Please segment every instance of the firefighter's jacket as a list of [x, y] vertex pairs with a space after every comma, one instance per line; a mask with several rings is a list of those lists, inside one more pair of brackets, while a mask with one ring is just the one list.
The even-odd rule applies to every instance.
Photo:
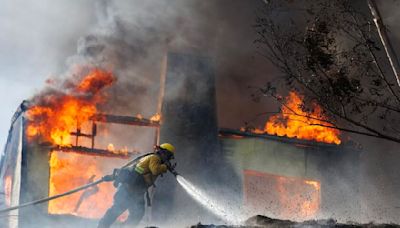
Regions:
[[164, 163], [163, 165], [161, 159], [158, 155], [154, 154], [150, 155], [143, 158], [136, 164], [135, 171], [143, 176], [146, 183], [149, 186], [153, 185], [159, 175], [164, 173], [167, 171], [167, 167]]

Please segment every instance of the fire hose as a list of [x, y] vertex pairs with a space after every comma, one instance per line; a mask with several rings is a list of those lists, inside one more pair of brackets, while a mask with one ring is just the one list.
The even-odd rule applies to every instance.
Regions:
[[104, 182], [103, 178], [89, 184], [85, 185], [82, 186], [67, 192], [49, 197], [21, 204], [20, 205], [7, 208], [0, 210], [0, 214], [3, 213], [14, 210], [42, 203], [55, 199], [69, 195], [85, 189], [89, 188], [93, 186], [101, 183]]
[[[37, 200], [25, 203], [15, 206], [7, 208], [0, 210], [0, 214], [3, 213], [22, 208], [35, 205], [42, 203], [59, 198], [78, 192], [91, 187], [99, 184], [103, 182], [108, 181], [106, 177], [108, 175], [104, 176], [100, 179], [91, 183], [84, 185], [69, 191], [49, 197], [44, 198]], [[144, 157], [155, 153], [149, 153], [142, 155], [130, 161], [120, 168], [125, 168], [131, 165], [140, 159]]]

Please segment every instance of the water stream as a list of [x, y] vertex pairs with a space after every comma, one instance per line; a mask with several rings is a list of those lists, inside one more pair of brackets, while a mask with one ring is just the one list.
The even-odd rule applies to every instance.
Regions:
[[233, 213], [226, 208], [219, 202], [211, 198], [204, 192], [183, 177], [179, 175], [176, 178], [178, 182], [189, 195], [198, 202], [205, 208], [217, 216], [221, 219], [230, 224], [240, 224], [241, 220], [237, 217], [233, 215]]

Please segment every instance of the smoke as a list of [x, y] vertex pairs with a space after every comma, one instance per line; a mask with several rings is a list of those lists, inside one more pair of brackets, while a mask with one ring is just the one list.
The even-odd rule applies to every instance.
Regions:
[[[135, 115], [139, 113], [148, 118], [157, 112], [159, 85], [163, 57], [168, 51], [210, 56], [216, 65], [218, 100], [221, 125], [227, 126], [240, 127], [244, 120], [252, 116], [251, 112], [235, 112], [238, 106], [254, 107], [260, 112], [266, 109], [261, 106], [252, 106], [247, 86], [261, 83], [260, 77], [254, 81], [254, 75], [266, 75], [270, 73], [269, 66], [263, 61], [251, 59], [254, 54], [252, 46], [253, 38], [253, 8], [259, 1], [253, 1], [244, 7], [242, 1], [222, 1], [216, 2], [176, 0], [165, 2], [151, 0], [133, 1], [85, 1], [82, 5], [70, 3], [46, 4], [40, 5], [22, 4], [30, 13], [25, 16], [23, 22], [11, 26], [28, 28], [29, 31], [38, 36], [28, 42], [29, 32], [23, 36], [19, 33], [13, 35], [18, 38], [15, 46], [28, 43], [21, 55], [26, 53], [33, 60], [42, 60], [23, 67], [30, 73], [23, 76], [22, 80], [42, 81], [36, 85], [37, 91], [30, 90], [28, 94], [35, 92], [34, 100], [47, 93], [63, 91], [69, 83], [78, 81], [84, 76], [80, 72], [94, 67], [111, 71], [117, 79], [113, 86], [107, 88], [107, 103], [100, 107], [101, 111], [119, 115]], [[145, 132], [141, 129], [128, 130], [112, 125], [108, 130], [108, 134], [117, 136], [106, 138], [114, 143], [120, 141], [129, 142], [128, 148], [136, 147], [142, 150], [151, 150], [153, 132]], [[60, 23], [54, 15], [64, 15], [71, 25]], [[9, 2], [8, 11], [22, 11], [14, 5]], [[43, 81], [48, 77], [46, 88], [39, 90]], [[37, 19], [39, 12], [45, 12], [44, 18]], [[109, 142], [96, 142], [96, 146], [103, 145]], [[46, 21], [41, 29], [40, 20]], [[244, 9], [238, 14], [237, 7]], [[37, 52], [30, 52], [30, 49], [37, 49]], [[26, 93], [21, 99], [29, 97]], [[39, 32], [33, 31], [39, 27]], [[181, 83], [177, 82], [177, 88]], [[74, 30], [75, 25], [78, 29]]]
[[[38, 92], [48, 77], [62, 85], [64, 80], [76, 77], [76, 70], [83, 66], [104, 68], [113, 72], [117, 78], [115, 84], [107, 90], [109, 102], [101, 107], [102, 111], [113, 114], [134, 116], [139, 113], [146, 117], [156, 114], [159, 89], [159, 80], [162, 69], [162, 59], [167, 51], [185, 52], [211, 56], [216, 67], [218, 119], [220, 127], [238, 128], [246, 121], [253, 118], [255, 114], [276, 109], [276, 105], [267, 100], [255, 104], [250, 98], [251, 91], [246, 87], [261, 85], [279, 73], [263, 58], [257, 54], [253, 42], [256, 35], [252, 26], [255, 22], [255, 11], [265, 2], [261, 1], [225, 0], [216, 1], [174, 0], [163, 1], [149, 0], [131, 0], [97, 1], [89, 0], [76, 2], [66, 1], [53, 1], [29, 2], [18, 0], [4, 0], [0, 9], [0, 30], [4, 35], [0, 37], [0, 69], [2, 92], [1, 103], [6, 104], [6, 116], [0, 116], [3, 142], [9, 126], [9, 118], [20, 101]], [[396, 221], [397, 208], [400, 201], [396, 193], [399, 188], [399, 177], [395, 162], [399, 160], [396, 145], [383, 145], [380, 141], [372, 142], [368, 139], [362, 138], [366, 153], [362, 156], [364, 181], [362, 186], [363, 202], [367, 220], [373, 219], [379, 221]], [[131, 143], [130, 148], [150, 150], [153, 138], [151, 131], [143, 133], [142, 129], [128, 130], [114, 125], [109, 134], [118, 135], [118, 140]], [[394, 39], [398, 40], [400, 30], [397, 26], [398, 4], [381, 2], [382, 12]], [[260, 125], [264, 123], [266, 117], [261, 117], [254, 122]], [[108, 142], [99, 142], [104, 147]], [[115, 142], [117, 138], [111, 138], [110, 142]]]
[[[257, 1], [227, 1], [209, 2], [192, 0], [188, 1], [176, 0], [166, 2], [137, 0], [133, 1], [97, 1], [87, 0], [76, 4], [68, 1], [56, 2], [47, 1], [38, 3], [6, 1], [2, 4], [0, 29], [7, 35], [0, 37], [2, 85], [10, 85], [13, 89], [10, 96], [1, 96], [1, 102], [5, 103], [8, 111], [2, 122], [2, 131], [5, 137], [9, 124], [8, 120], [20, 102], [41, 90], [47, 77], [57, 81], [73, 76], [78, 66], [100, 66], [113, 71], [119, 80], [109, 91], [110, 103], [104, 106], [102, 110], [113, 110], [111, 114], [130, 115], [142, 114], [145, 118], [157, 113], [157, 107], [162, 60], [167, 51], [188, 52], [212, 57], [216, 66], [219, 121], [221, 126], [238, 128], [257, 113], [264, 112], [269, 105], [267, 101], [263, 101], [258, 105], [254, 105], [249, 96], [251, 92], [247, 87], [264, 83], [263, 77], [269, 77], [274, 71], [266, 61], [255, 53], [254, 41], [255, 33], [253, 29], [255, 9], [264, 3]], [[236, 110], [238, 106], [248, 108], [246, 112]], [[26, 80], [30, 80], [30, 86], [25, 85]], [[264, 121], [261, 116], [259, 124]]]

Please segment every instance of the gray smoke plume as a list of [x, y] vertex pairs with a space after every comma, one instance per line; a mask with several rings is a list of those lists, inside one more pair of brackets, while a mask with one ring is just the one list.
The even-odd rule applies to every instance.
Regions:
[[[260, 0], [225, 0], [213, 1], [191, 0], [170, 0], [166, 1], [148, 0], [108, 0], [95, 1], [91, 0], [76, 2], [65, 1], [61, 2], [47, 1], [28, 3], [16, 0], [2, 3], [0, 10], [2, 21], [7, 21], [6, 26], [1, 23], [1, 31], [5, 31], [5, 35], [0, 36], [0, 43], [9, 44], [1, 47], [2, 74], [13, 79], [6, 78], [3, 83], [15, 88], [15, 81], [19, 82], [20, 90], [17, 94], [22, 100], [33, 92], [26, 82], [32, 82], [36, 88], [40, 87], [40, 82], [50, 74], [55, 82], [51, 86], [61, 86], [65, 78], [72, 79], [78, 67], [99, 67], [112, 71], [117, 79], [114, 85], [107, 89], [108, 101], [100, 110], [110, 114], [127, 115], [133, 116], [139, 113], [148, 118], [157, 112], [159, 84], [163, 58], [168, 51], [186, 52], [212, 56], [216, 68], [218, 119], [220, 127], [238, 128], [258, 113], [277, 110], [278, 105], [268, 100], [262, 100], [258, 103], [253, 103], [250, 98], [251, 91], [246, 87], [262, 85], [279, 74], [264, 58], [257, 54], [253, 42], [256, 36], [252, 26], [255, 22], [255, 11], [266, 3]], [[363, 184], [360, 189], [363, 202], [362, 221], [375, 220], [379, 222], [397, 221], [400, 202], [397, 192], [400, 187], [398, 167], [395, 162], [399, 160], [397, 145], [384, 145], [379, 141], [372, 141], [368, 138], [360, 138], [366, 152], [362, 155], [363, 169]], [[115, 127], [109, 133], [117, 135], [121, 143], [130, 142], [129, 148], [151, 150], [152, 138], [153, 133], [135, 129], [127, 133], [125, 129]], [[397, 23], [399, 1], [381, 1], [382, 14], [389, 27], [395, 46], [398, 47], [399, 29]], [[256, 125], [262, 126], [267, 117], [262, 116], [255, 120]], [[9, 117], [4, 117], [5, 121], [3, 133], [9, 126]], [[8, 94], [3, 91], [2, 98], [5, 104], [9, 99]], [[19, 101], [15, 101], [10, 109], [15, 109]], [[106, 146], [109, 142], [99, 142], [99, 146]], [[117, 138], [111, 138], [110, 142], [115, 142]], [[15, 64], [21, 61], [29, 64]], [[18, 70], [10, 68], [15, 65]]]

